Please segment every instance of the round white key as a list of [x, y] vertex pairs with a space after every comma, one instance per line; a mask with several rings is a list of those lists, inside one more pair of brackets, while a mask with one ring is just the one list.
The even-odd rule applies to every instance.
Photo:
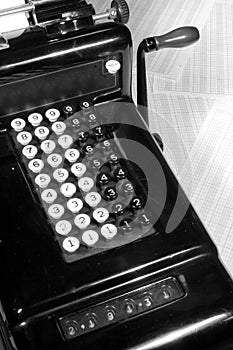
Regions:
[[73, 253], [79, 248], [80, 244], [79, 240], [75, 237], [72, 236], [70, 237], [65, 238], [63, 242], [63, 246], [64, 250], [65, 250], [70, 253]]
[[64, 213], [65, 211], [64, 207], [62, 205], [58, 204], [52, 204], [48, 209], [48, 213], [52, 218], [56, 219], [60, 219]]
[[57, 222], [55, 228], [57, 233], [61, 235], [65, 235], [69, 234], [72, 229], [72, 226], [70, 222], [66, 220], [62, 220]]
[[80, 179], [79, 178], [78, 184], [79, 188], [83, 191], [85, 192], [89, 192], [92, 188], [94, 185], [94, 180], [92, 178], [88, 177], [84, 177]]
[[75, 217], [74, 221], [75, 225], [80, 229], [84, 230], [85, 229], [90, 225], [91, 221], [90, 217], [86, 214], [79, 214]]
[[103, 208], [99, 208], [95, 209], [93, 213], [93, 217], [97, 222], [102, 223], [106, 221], [108, 219], [109, 215], [109, 211], [107, 209]]
[[19, 132], [23, 130], [26, 125], [26, 123], [23, 119], [19, 118], [17, 118], [13, 120], [12, 119], [11, 126], [15, 131]]
[[32, 136], [30, 132], [24, 131], [22, 132], [20, 132], [17, 136], [17, 140], [20, 144], [24, 146], [28, 145], [31, 141], [32, 140]]
[[115, 225], [111, 224], [106, 224], [101, 227], [101, 234], [105, 239], [109, 240], [115, 237], [117, 233], [117, 227]]
[[77, 161], [80, 156], [80, 152], [77, 149], [73, 148], [69, 148], [71, 149], [67, 149], [65, 153], [65, 158], [71, 163], [73, 163]]
[[32, 159], [28, 164], [29, 169], [33, 172], [36, 173], [41, 173], [39, 172], [43, 169], [44, 165], [43, 161], [40, 159]]
[[53, 175], [54, 179], [60, 183], [62, 183], [67, 180], [68, 176], [69, 178], [69, 173], [66, 169], [62, 168], [60, 168], [56, 169], [53, 173]]
[[87, 170], [86, 165], [82, 163], [77, 163], [73, 164], [71, 168], [71, 172], [77, 177], [80, 177], [84, 175]]
[[58, 110], [54, 108], [50, 108], [52, 109], [48, 109], [45, 113], [45, 117], [51, 122], [56, 122], [60, 115], [60, 114], [59, 110]]
[[41, 147], [40, 145], [42, 151], [47, 154], [49, 154], [53, 152], [56, 147], [56, 143], [52, 140], [45, 140], [41, 143]]
[[44, 202], [48, 203], [52, 203], [56, 200], [57, 196], [57, 192], [55, 190], [51, 189], [46, 189], [41, 193], [41, 197]]
[[38, 151], [37, 147], [33, 145], [28, 144], [30, 145], [25, 146], [22, 151], [22, 154], [28, 159], [33, 159], [36, 155]]
[[49, 184], [51, 180], [50, 176], [47, 174], [41, 174], [37, 175], [35, 179], [35, 183], [41, 188], [46, 188]]
[[72, 183], [65, 183], [61, 185], [60, 190], [62, 194], [66, 197], [71, 197], [75, 194], [76, 190], [76, 186]]
[[41, 114], [39, 113], [33, 113], [29, 115], [28, 118], [29, 123], [33, 125], [31, 126], [39, 126], [40, 124], [43, 120], [43, 118]]
[[69, 135], [63, 134], [65, 135], [60, 136], [58, 139], [58, 144], [64, 149], [66, 149], [70, 147], [73, 143], [73, 138]]
[[42, 140], [46, 139], [49, 134], [49, 129], [47, 127], [43, 126], [40, 126], [36, 128], [34, 132], [35, 136], [41, 140]]
[[86, 245], [91, 246], [92, 246], [98, 242], [99, 238], [99, 236], [97, 232], [93, 230], [87, 230], [89, 231], [85, 231], [82, 235], [82, 240]]
[[58, 121], [58, 122], [53, 123], [52, 126], [52, 130], [56, 133], [54, 134], [60, 135], [64, 134], [63, 133], [66, 129], [66, 124], [63, 122]]
[[50, 166], [54, 168], [58, 167], [63, 161], [63, 160], [62, 156], [56, 153], [54, 153], [50, 154], [47, 158], [47, 161]]
[[85, 199], [86, 203], [92, 207], [96, 207], [101, 201], [102, 198], [101, 197], [99, 193], [97, 192], [89, 192], [85, 197]]
[[83, 203], [81, 199], [77, 198], [73, 198], [69, 200], [68, 200], [67, 204], [67, 208], [72, 212], [74, 213], [78, 213], [83, 207]]

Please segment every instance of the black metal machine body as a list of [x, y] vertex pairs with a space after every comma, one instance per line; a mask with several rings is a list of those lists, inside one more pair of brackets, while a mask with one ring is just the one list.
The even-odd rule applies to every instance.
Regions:
[[[168, 166], [157, 143], [149, 132], [139, 111], [133, 103], [131, 93], [132, 45], [130, 30], [122, 22], [95, 23], [99, 19], [108, 18], [126, 20], [125, 3], [113, 1], [113, 7], [106, 14], [96, 15], [92, 6], [83, 1], [32, 1], [23, 9], [32, 11], [28, 20], [33, 24], [20, 37], [8, 40], [3, 37], [0, 54], [0, 154], [1, 221], [0, 240], [0, 323], [2, 348], [23, 350], [84, 350], [91, 349], [132, 350], [173, 349], [228, 350], [233, 348], [233, 283], [218, 258], [217, 250]], [[177, 206], [182, 219], [173, 215]]]

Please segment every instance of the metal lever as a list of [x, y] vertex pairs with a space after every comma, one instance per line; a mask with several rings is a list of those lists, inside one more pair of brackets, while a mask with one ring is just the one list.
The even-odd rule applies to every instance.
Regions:
[[148, 113], [147, 108], [148, 104], [147, 97], [147, 84], [146, 75], [145, 56], [145, 52], [157, 51], [164, 48], [180, 48], [185, 47], [194, 43], [198, 40], [200, 36], [197, 27], [185, 26], [187, 27], [181, 27], [174, 30], [163, 35], [159, 36], [150, 37], [143, 40], [140, 44], [138, 48], [137, 55], [137, 104], [138, 108], [141, 112], [143, 117], [148, 125]]

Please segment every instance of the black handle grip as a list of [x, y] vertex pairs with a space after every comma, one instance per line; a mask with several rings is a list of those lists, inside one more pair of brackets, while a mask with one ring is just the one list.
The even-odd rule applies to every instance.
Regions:
[[155, 50], [159, 50], [165, 48], [181, 48], [192, 44], [199, 40], [200, 36], [198, 29], [196, 27], [188, 26], [184, 26], [186, 27], [181, 27], [173, 30], [165, 34], [160, 36], [156, 36], [145, 39], [144, 44], [144, 48], [146, 52], [149, 52]]

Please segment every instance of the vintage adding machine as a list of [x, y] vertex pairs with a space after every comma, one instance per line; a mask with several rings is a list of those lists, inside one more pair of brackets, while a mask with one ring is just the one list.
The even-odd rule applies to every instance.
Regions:
[[131, 92], [132, 44], [130, 31], [125, 24], [128, 20], [129, 10], [125, 0], [114, 0], [106, 13], [96, 14], [92, 5], [83, 0], [34, 0], [0, 11], [0, 18], [20, 13], [25, 15], [29, 26], [18, 35], [0, 34], [0, 172], [1, 206], [0, 255], [0, 348], [5, 350], [146, 350], [162, 349], [233, 350], [233, 283], [219, 260], [215, 247], [163, 157], [161, 139], [150, 134], [147, 127], [145, 53], [165, 47], [182, 47], [199, 39], [198, 29], [191, 27], [180, 28], [165, 35], [144, 39], [138, 49], [138, 109], [133, 102]]

